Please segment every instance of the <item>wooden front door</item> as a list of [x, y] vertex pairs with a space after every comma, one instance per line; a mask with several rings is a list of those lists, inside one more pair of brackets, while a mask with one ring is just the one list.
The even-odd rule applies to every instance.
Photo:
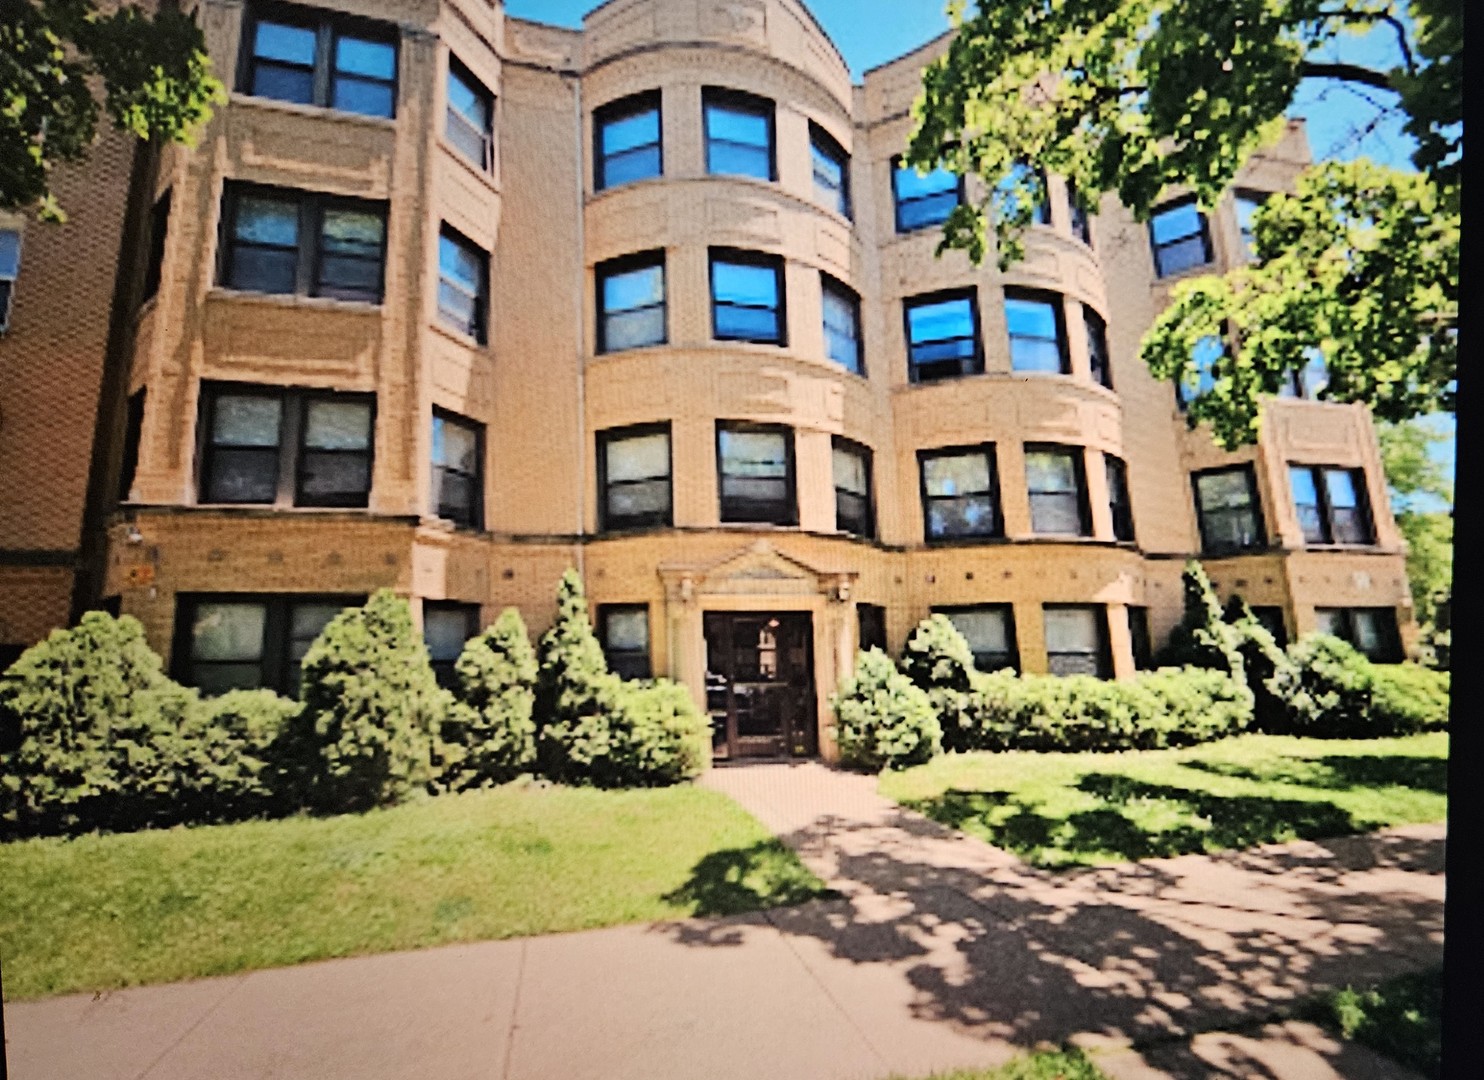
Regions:
[[708, 655], [706, 681], [708, 709], [713, 723], [713, 754], [719, 760], [744, 757], [811, 756], [817, 752], [817, 711], [813, 676], [812, 619], [809, 613], [755, 613], [709, 612], [703, 616]]

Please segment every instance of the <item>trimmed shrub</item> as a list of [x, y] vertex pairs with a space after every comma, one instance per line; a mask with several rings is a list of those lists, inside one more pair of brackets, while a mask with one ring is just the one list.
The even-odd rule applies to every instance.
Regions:
[[855, 669], [829, 702], [836, 716], [836, 729], [842, 764], [877, 772], [884, 768], [901, 768], [926, 762], [941, 751], [942, 729], [928, 693], [897, 669], [892, 660], [877, 648], [858, 653]]
[[900, 663], [902, 672], [918, 687], [927, 692], [933, 709], [941, 724], [943, 747], [949, 751], [968, 749], [969, 731], [975, 725], [969, 696], [976, 676], [972, 651], [962, 634], [944, 614], [934, 613], [918, 624], [905, 645]]
[[291, 797], [296, 786], [295, 763], [289, 758], [290, 732], [302, 706], [265, 689], [231, 691], [219, 697], [195, 702], [181, 727], [176, 761], [178, 796], [181, 802], [181, 820], [222, 822], [288, 812], [297, 808]]
[[1237, 733], [1251, 724], [1253, 698], [1248, 690], [1224, 672], [1195, 668], [1150, 671], [1130, 682], [1106, 681], [1087, 676], [1017, 675], [1009, 671], [977, 676], [970, 698], [970, 724], [962, 733], [967, 749], [1100, 752], [1192, 745]]
[[1341, 639], [1326, 634], [1311, 634], [1288, 646], [1287, 655], [1291, 665], [1270, 679], [1270, 688], [1286, 708], [1276, 733], [1323, 738], [1363, 738], [1382, 734], [1372, 713], [1375, 680], [1374, 667], [1367, 658]]
[[170, 794], [173, 750], [164, 744], [164, 736], [174, 732], [196, 697], [163, 675], [161, 659], [147, 646], [141, 625], [131, 617], [116, 619], [104, 612], [88, 612], [75, 628], [54, 631], [46, 640], [27, 650], [0, 678], [0, 743], [11, 748], [0, 756], [0, 817], [6, 832], [27, 833], [77, 832], [97, 828], [136, 828], [148, 823]]
[[302, 663], [303, 712], [300, 726], [301, 744], [310, 756], [309, 801], [323, 812], [348, 812], [399, 802], [425, 789], [434, 778], [435, 737], [452, 703], [450, 695], [438, 687], [424, 643], [415, 628], [408, 602], [381, 588], [360, 608], [347, 609], [335, 617], [311, 646]]
[[456, 665], [457, 678], [456, 702], [443, 723], [442, 752], [446, 763], [441, 783], [446, 790], [462, 790], [505, 782], [531, 766], [535, 758], [534, 690], [537, 673], [535, 654], [525, 625], [517, 609], [506, 608], [492, 626], [467, 642]]
[[1372, 664], [1373, 687], [1372, 710], [1376, 723], [1396, 734], [1408, 734], [1447, 728], [1449, 717], [1451, 679], [1447, 672], [1434, 670], [1415, 664]]
[[538, 731], [537, 760], [543, 775], [560, 782], [608, 787], [654, 786], [674, 783], [697, 775], [709, 761], [710, 723], [700, 714], [686, 689], [664, 679], [628, 683], [610, 672], [590, 622], [581, 578], [569, 568], [558, 587], [558, 619], [540, 639], [535, 711]]

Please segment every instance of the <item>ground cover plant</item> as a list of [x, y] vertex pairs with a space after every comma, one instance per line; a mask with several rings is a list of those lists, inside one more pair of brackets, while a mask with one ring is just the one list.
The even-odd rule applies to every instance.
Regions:
[[[1080, 1049], [1064, 1050], [1041, 1050], [1019, 1056], [1001, 1066], [987, 1069], [969, 1069], [935, 1073], [919, 1080], [1106, 1080], [1105, 1076]], [[904, 1080], [900, 1076], [888, 1080]]]
[[950, 754], [923, 766], [881, 776], [883, 794], [940, 822], [979, 837], [1038, 866], [1055, 868], [1107, 864], [1143, 858], [1243, 848], [1259, 844], [1354, 834], [1388, 826], [1442, 820], [1446, 814], [1447, 736], [1439, 732], [1399, 738], [1343, 741], [1249, 734], [1190, 748], [1101, 754], [1007, 752]]
[[37, 838], [0, 845], [0, 942], [6, 996], [16, 999], [213, 975], [327, 958], [690, 916], [723, 914], [803, 901], [825, 891], [819, 881], [756, 821], [721, 793], [689, 786], [620, 792], [554, 787], [537, 782], [473, 791], [357, 815], [309, 817], [62, 839]]
[[1311, 1019], [1371, 1048], [1433, 1080], [1441, 1076], [1443, 970], [1435, 969], [1393, 978], [1375, 987], [1360, 989], [1349, 987], [1326, 994], [1308, 1011]]

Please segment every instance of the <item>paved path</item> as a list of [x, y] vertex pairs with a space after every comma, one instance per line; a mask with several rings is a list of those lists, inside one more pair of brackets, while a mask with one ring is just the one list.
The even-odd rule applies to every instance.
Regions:
[[334, 961], [187, 983], [8, 1005], [6, 1023], [11, 1074], [17, 1080], [237, 1080], [432, 1078], [439, 1080], [867, 1080], [1004, 1061], [1019, 1048], [1078, 1035], [1116, 1080], [1211, 1076], [1364, 1080], [1405, 1075], [1380, 1059], [1294, 1023], [1236, 1034], [1191, 1034], [1263, 1015], [1318, 987], [1369, 980], [1439, 962], [1441, 955], [1443, 828], [1414, 826], [1368, 837], [1271, 847], [1228, 856], [1177, 858], [1060, 876], [1031, 870], [1005, 853], [900, 810], [875, 794], [874, 781], [806, 764], [714, 769], [704, 782], [735, 797], [782, 835], [842, 896], [765, 914], [613, 929]]

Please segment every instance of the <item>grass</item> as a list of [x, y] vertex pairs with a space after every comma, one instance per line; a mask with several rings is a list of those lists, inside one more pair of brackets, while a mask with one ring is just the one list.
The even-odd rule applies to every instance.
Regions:
[[1446, 817], [1447, 736], [1442, 732], [1403, 738], [1347, 741], [1247, 735], [1187, 749], [1103, 754], [979, 753], [944, 755], [929, 764], [881, 777], [882, 793], [932, 818], [1011, 851], [1034, 865], [1053, 868], [1114, 863], [1152, 857], [1243, 848], [1260, 844], [1352, 834], [1400, 824], [1435, 821]]
[[32, 840], [0, 845], [0, 954], [7, 1000], [169, 981], [336, 957], [697, 915], [716, 915], [802, 901], [825, 891], [820, 882], [741, 808], [719, 793], [696, 787], [614, 792], [516, 784], [354, 816], [291, 819], [127, 834]]
[[[978, 1070], [960, 1070], [936, 1073], [920, 1080], [1107, 1080], [1082, 1052], [1072, 1049], [1064, 1051], [1038, 1051], [1018, 1057], [997, 1068]], [[900, 1076], [888, 1080], [904, 1080]]]
[[1441, 1075], [1442, 1013], [1442, 970], [1436, 968], [1421, 973], [1398, 977], [1367, 990], [1348, 988], [1328, 994], [1314, 1006], [1310, 1018], [1434, 1080]]

